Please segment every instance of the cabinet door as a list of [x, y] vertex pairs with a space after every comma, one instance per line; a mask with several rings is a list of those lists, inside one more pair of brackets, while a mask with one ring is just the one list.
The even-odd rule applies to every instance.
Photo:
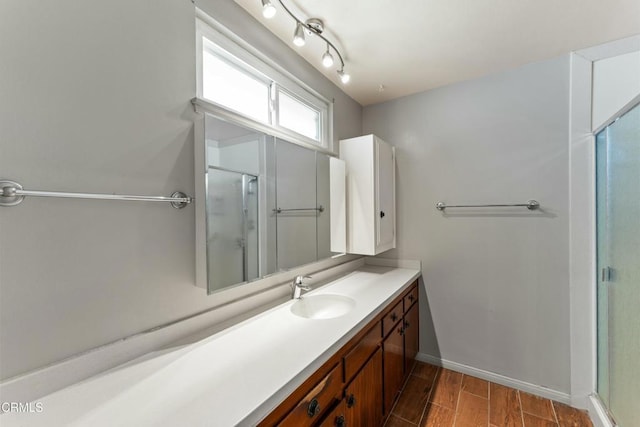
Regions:
[[405, 315], [404, 322], [405, 352], [405, 372], [409, 372], [413, 365], [414, 361], [419, 349], [419, 313], [418, 304], [414, 303]]
[[317, 425], [317, 427], [347, 427], [346, 418], [346, 404], [344, 398], [323, 420], [322, 422]]
[[386, 250], [395, 247], [394, 241], [395, 239], [395, 167], [393, 146], [375, 137], [376, 163], [376, 213], [376, 245], [379, 250]]
[[379, 348], [376, 352], [345, 390], [346, 415], [347, 427], [373, 427], [380, 426], [383, 420], [382, 377], [382, 352]]
[[389, 413], [403, 383], [404, 363], [404, 353], [403, 322], [399, 321], [394, 326], [392, 331], [385, 339], [383, 343], [383, 367], [384, 389], [384, 414]]

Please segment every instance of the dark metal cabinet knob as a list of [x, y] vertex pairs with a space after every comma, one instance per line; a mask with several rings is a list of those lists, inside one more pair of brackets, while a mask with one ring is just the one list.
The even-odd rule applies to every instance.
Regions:
[[394, 323], [398, 318], [397, 314], [396, 313], [392, 313], [390, 319], [391, 317], [391, 319]]
[[354, 406], [356, 402], [356, 399], [354, 395], [352, 394], [351, 394], [346, 398], [347, 407], [350, 408]]
[[408, 297], [409, 301], [413, 302], [414, 298], [415, 299], [414, 295], [409, 295]]
[[401, 327], [397, 329], [397, 331], [400, 335], [404, 335], [404, 328]]
[[307, 413], [309, 417], [313, 417], [319, 413], [321, 409], [318, 401], [314, 398], [309, 404], [308, 406]]
[[335, 422], [335, 426], [338, 427], [345, 427], [347, 426], [345, 417], [342, 415], [340, 415], [336, 417]]

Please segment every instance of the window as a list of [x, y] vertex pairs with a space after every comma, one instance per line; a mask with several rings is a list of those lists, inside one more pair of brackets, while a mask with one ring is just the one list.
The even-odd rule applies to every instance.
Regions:
[[204, 47], [202, 55], [202, 85], [203, 97], [260, 121], [268, 123], [269, 119], [269, 100], [270, 82], [257, 78], [253, 75], [246, 72], [240, 67], [229, 61], [221, 54], [216, 52], [212, 43], [205, 39], [203, 43]]
[[286, 93], [285, 91], [279, 90], [277, 108], [278, 125], [284, 127], [300, 134], [319, 141], [321, 137], [319, 133], [321, 122], [321, 116], [320, 112], [312, 106]]
[[271, 61], [252, 51], [250, 47], [242, 46], [243, 42], [231, 34], [223, 35], [224, 27], [219, 28], [211, 18], [199, 12], [200, 17], [197, 21], [198, 87], [198, 97], [241, 116], [258, 122], [274, 130], [276, 134], [286, 137], [290, 140], [331, 150], [330, 140], [332, 121], [332, 107], [331, 103]]

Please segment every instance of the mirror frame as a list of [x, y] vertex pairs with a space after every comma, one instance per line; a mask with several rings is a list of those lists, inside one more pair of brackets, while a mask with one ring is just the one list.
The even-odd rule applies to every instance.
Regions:
[[[219, 289], [211, 290], [208, 281], [207, 217], [206, 178], [208, 169], [206, 151], [206, 115], [233, 125], [244, 127], [304, 148], [328, 155], [330, 159], [330, 170], [344, 175], [345, 171], [343, 161], [338, 158], [336, 153], [318, 145], [314, 145], [302, 140], [297, 140], [288, 133], [284, 133], [262, 123], [243, 116], [200, 98], [195, 98], [191, 101], [198, 116], [194, 121], [194, 165], [196, 224], [195, 230], [196, 252], [196, 286], [205, 289], [208, 295], [216, 294], [280, 275], [287, 275], [291, 270], [305, 267], [328, 260], [344, 256], [346, 252], [337, 252], [328, 257], [316, 260], [309, 263], [277, 271], [264, 275], [252, 280], [232, 284]], [[346, 203], [342, 203], [340, 211], [330, 212], [331, 249], [346, 249], [344, 243], [346, 239]], [[330, 186], [331, 198], [345, 196], [345, 178], [332, 180], [330, 172]]]

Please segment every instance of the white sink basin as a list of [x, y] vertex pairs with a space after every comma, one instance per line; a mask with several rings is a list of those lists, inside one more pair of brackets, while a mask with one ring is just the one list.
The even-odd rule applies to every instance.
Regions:
[[293, 304], [290, 309], [293, 314], [303, 318], [314, 319], [329, 319], [339, 317], [345, 315], [355, 307], [355, 301], [351, 298], [344, 296], [332, 294], [322, 294], [318, 295], [304, 296]]

